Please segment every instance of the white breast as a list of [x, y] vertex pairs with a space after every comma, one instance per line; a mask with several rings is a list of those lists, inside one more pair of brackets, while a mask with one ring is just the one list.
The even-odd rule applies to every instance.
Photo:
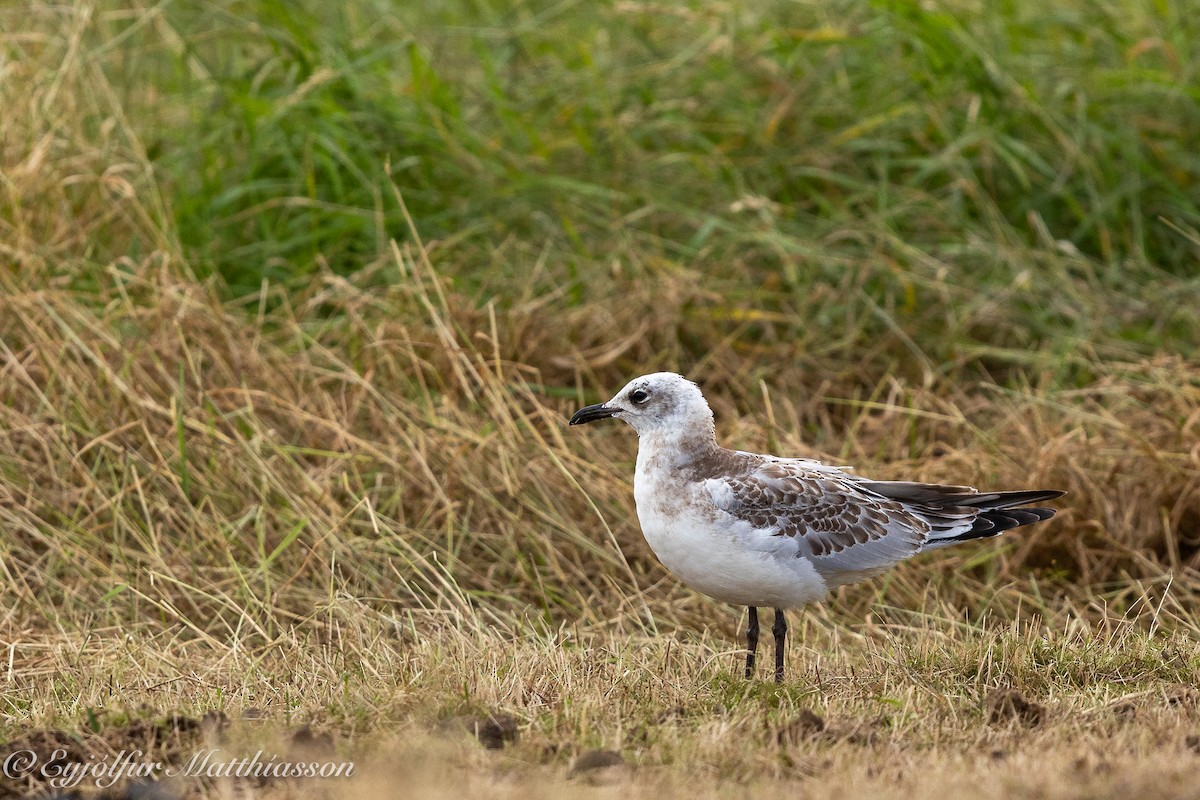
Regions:
[[646, 540], [663, 565], [690, 587], [721, 601], [741, 605], [780, 608], [794, 608], [823, 598], [827, 592], [826, 584], [808, 559], [794, 556], [795, 548], [766, 532], [755, 531], [748, 523], [737, 519], [716, 508], [703, 484], [679, 480], [677, 471], [663, 469], [661, 462], [651, 469], [652, 458], [644, 444], [640, 447], [634, 489], [639, 520]]

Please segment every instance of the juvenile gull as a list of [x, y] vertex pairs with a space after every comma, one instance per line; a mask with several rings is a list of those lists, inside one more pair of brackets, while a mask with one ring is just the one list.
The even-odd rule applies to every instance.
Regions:
[[633, 379], [609, 402], [583, 407], [570, 418], [570, 426], [615, 417], [632, 424], [640, 439], [633, 487], [638, 516], [646, 541], [662, 563], [688, 586], [721, 601], [748, 607], [746, 678], [753, 676], [759, 633], [757, 607], [774, 607], [775, 681], [784, 680], [785, 610], [823, 599], [831, 588], [869, 578], [914, 555], [964, 541], [995, 536], [1007, 530], [1051, 518], [1055, 509], [1026, 506], [1065, 494], [1056, 490], [981, 492], [966, 486], [870, 480], [814, 460], [778, 457], [724, 449], [716, 443], [712, 412], [697, 385], [674, 373], [656, 373]]

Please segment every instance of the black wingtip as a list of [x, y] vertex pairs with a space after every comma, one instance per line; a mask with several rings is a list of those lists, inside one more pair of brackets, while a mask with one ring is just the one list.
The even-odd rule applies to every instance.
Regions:
[[1044, 507], [1029, 507], [1013, 508], [1006, 507], [982, 510], [969, 530], [955, 537], [939, 540], [939, 544], [963, 542], [978, 539], [995, 537], [1009, 530], [1049, 519], [1057, 513], [1056, 509]]

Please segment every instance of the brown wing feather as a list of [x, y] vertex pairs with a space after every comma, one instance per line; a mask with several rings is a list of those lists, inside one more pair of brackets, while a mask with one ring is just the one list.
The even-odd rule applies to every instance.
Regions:
[[863, 492], [852, 478], [834, 470], [806, 470], [800, 462], [770, 461], [745, 474], [725, 477], [722, 482], [729, 492], [727, 501], [718, 503], [725, 511], [761, 530], [770, 530], [774, 536], [792, 537], [801, 544], [801, 554], [818, 558], [836, 555], [856, 546], [881, 541], [891, 533], [895, 545], [877, 548], [889, 563], [918, 551], [930, 525], [906, 510], [900, 502]]
[[723, 451], [697, 468], [696, 479], [704, 481], [716, 507], [751, 526], [749, 545], [765, 551], [809, 558], [831, 586], [873, 575], [918, 552], [971, 539], [997, 535], [1007, 529], [1050, 517], [1053, 509], [1012, 507], [1058, 496], [1062, 493], [1048, 490], [980, 493], [971, 487], [904, 482], [870, 481], [820, 463], [798, 459], [781, 459], [736, 451]]

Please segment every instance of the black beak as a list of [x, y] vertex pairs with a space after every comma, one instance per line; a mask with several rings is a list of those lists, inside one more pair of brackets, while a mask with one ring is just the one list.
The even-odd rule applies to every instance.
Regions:
[[619, 413], [620, 409], [608, 406], [602, 403], [584, 407], [578, 410], [570, 419], [569, 425], [574, 425], [590, 423], [598, 420], [610, 418]]

